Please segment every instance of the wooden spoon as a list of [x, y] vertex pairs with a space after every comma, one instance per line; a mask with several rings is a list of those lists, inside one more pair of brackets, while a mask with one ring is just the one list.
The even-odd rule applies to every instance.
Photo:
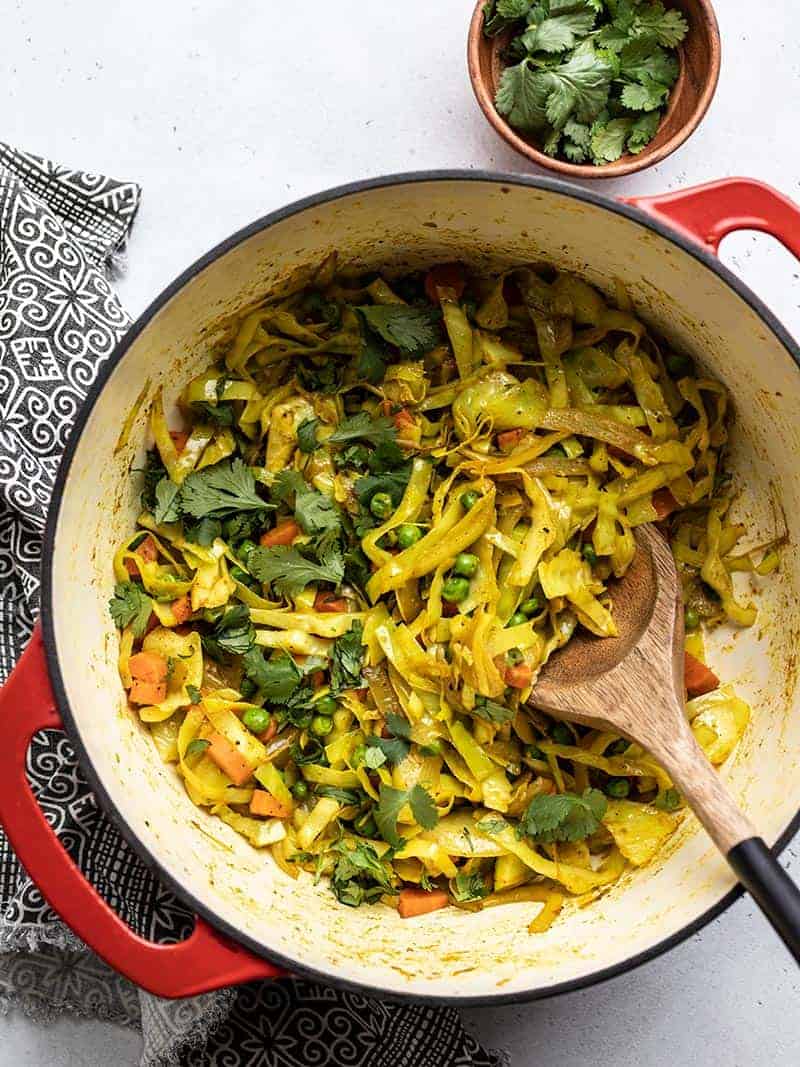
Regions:
[[636, 530], [638, 551], [623, 579], [609, 583], [618, 638], [598, 638], [581, 629], [564, 647], [553, 655], [542, 670], [529, 699], [533, 705], [560, 718], [619, 734], [642, 745], [666, 770], [716, 844], [795, 957], [800, 963], [800, 893], [744, 814], [739, 809], [694, 737], [684, 711], [684, 680], [683, 613], [675, 564], [669, 545], [654, 526], [643, 525]]

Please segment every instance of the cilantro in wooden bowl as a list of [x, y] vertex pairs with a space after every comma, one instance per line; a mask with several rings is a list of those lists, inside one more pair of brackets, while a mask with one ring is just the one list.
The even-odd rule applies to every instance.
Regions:
[[662, 160], [684, 142], [699, 124], [713, 97], [719, 75], [720, 43], [716, 20], [709, 0], [678, 0], [666, 7], [660, 0], [487, 0], [477, 5], [471, 24], [468, 51], [470, 75], [479, 104], [492, 125], [513, 148], [543, 167], [576, 177], [616, 177], [642, 169]]

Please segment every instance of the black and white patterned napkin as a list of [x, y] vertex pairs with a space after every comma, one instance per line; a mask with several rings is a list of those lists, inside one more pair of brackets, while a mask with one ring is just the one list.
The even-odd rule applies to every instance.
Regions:
[[[7, 677], [28, 640], [37, 613], [42, 530], [57, 467], [75, 415], [102, 362], [108, 358], [130, 323], [105, 275], [124, 246], [139, 205], [139, 186], [57, 166], [0, 144], [0, 684]], [[50, 909], [16, 859], [0, 829], [0, 1010], [17, 1007], [42, 1020], [64, 1012], [116, 1021], [143, 1030], [143, 1065], [220, 1063], [272, 1067], [496, 1067], [499, 1058], [482, 1050], [464, 1030], [456, 1011], [391, 1005], [303, 980], [256, 983], [180, 1001], [166, 1001], [138, 990], [90, 953]], [[148, 871], [105, 817], [81, 773], [67, 738], [50, 730], [35, 736], [27, 766], [41, 805], [69, 851], [102, 895], [137, 932], [158, 941], [178, 941], [191, 929], [192, 915]]]

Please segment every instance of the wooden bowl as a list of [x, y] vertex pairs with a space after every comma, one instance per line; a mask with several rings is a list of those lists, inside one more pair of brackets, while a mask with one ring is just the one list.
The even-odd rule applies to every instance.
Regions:
[[663, 160], [685, 142], [697, 127], [708, 109], [716, 89], [720, 70], [721, 44], [717, 20], [710, 0], [675, 0], [669, 5], [682, 11], [689, 25], [689, 32], [678, 50], [679, 75], [669, 97], [668, 106], [653, 140], [638, 155], [626, 154], [617, 161], [600, 165], [571, 163], [547, 155], [540, 150], [532, 136], [515, 129], [497, 112], [494, 102], [496, 90], [504, 65], [499, 55], [509, 39], [506, 33], [490, 39], [483, 34], [483, 0], [478, 0], [471, 21], [468, 40], [468, 65], [471, 82], [479, 104], [489, 122], [504, 140], [519, 153], [538, 165], [565, 177], [597, 179], [619, 177], [642, 170]]

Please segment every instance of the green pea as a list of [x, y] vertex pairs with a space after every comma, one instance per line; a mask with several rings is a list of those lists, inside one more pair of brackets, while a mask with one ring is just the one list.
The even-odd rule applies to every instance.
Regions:
[[653, 801], [653, 806], [661, 810], [670, 811], [676, 810], [681, 804], [681, 797], [679, 792], [675, 788], [670, 788], [659, 794]]
[[522, 613], [527, 616], [531, 616], [537, 613], [541, 607], [538, 598], [533, 597], [526, 600], [520, 605], [519, 610]]
[[456, 558], [453, 568], [453, 573], [457, 575], [469, 578], [473, 577], [478, 569], [479, 561], [478, 557], [471, 553], [460, 553]]
[[481, 495], [475, 490], [469, 490], [461, 494], [460, 498], [460, 502], [463, 508], [468, 511], [472, 509], [478, 501]]
[[333, 730], [333, 720], [329, 716], [316, 714], [313, 717], [310, 724], [311, 733], [318, 737], [325, 737]]
[[692, 363], [691, 359], [687, 355], [671, 354], [666, 358], [666, 367], [670, 374], [677, 377], [684, 376], [691, 371]]
[[442, 743], [437, 739], [435, 739], [420, 747], [421, 753], [426, 756], [437, 756], [442, 754]]
[[506, 625], [508, 628], [523, 624], [528, 622], [528, 617], [520, 611], [516, 611], [509, 619]]
[[363, 744], [358, 744], [353, 750], [351, 758], [353, 767], [358, 768], [364, 764], [366, 756], [366, 746]]
[[685, 611], [684, 623], [686, 631], [693, 631], [697, 629], [700, 624], [700, 619], [697, 611], [692, 608], [687, 608]]
[[554, 741], [560, 745], [574, 745], [574, 737], [568, 726], [562, 722], [556, 722], [552, 728], [551, 735]]
[[259, 734], [263, 732], [269, 727], [271, 718], [270, 714], [265, 709], [259, 708], [249, 708], [244, 713], [242, 717], [242, 721], [245, 726], [254, 733]]
[[413, 546], [422, 537], [422, 532], [419, 527], [409, 524], [402, 524], [397, 531], [397, 542], [399, 547], [404, 550]]
[[334, 697], [329, 694], [318, 699], [315, 703], [315, 712], [319, 715], [330, 717], [338, 710], [338, 702]]
[[305, 799], [309, 793], [309, 788], [307, 784], [304, 780], [300, 779], [290, 788], [292, 793], [296, 799], [301, 800]]
[[507, 663], [513, 666], [518, 664], [523, 661], [524, 657], [522, 651], [518, 648], [515, 647], [508, 650], [506, 654], [506, 659]]
[[585, 560], [592, 566], [596, 564], [598, 558], [593, 545], [589, 543], [585, 543], [582, 547], [582, 554]]
[[371, 811], [367, 811], [358, 816], [353, 823], [353, 829], [358, 833], [366, 837], [375, 837], [377, 834], [377, 827], [372, 815]]
[[248, 586], [251, 586], [253, 580], [249, 574], [243, 569], [237, 565], [234, 565], [230, 568], [229, 575], [241, 584]]
[[541, 760], [542, 761], [546, 759], [545, 755], [539, 747], [535, 745], [526, 745], [523, 751], [525, 756], [529, 759]]
[[242, 560], [246, 566], [249, 555], [257, 546], [252, 540], [248, 539], [240, 544], [237, 550], [238, 558]]
[[444, 583], [442, 589], [442, 598], [451, 603], [458, 603], [464, 600], [469, 594], [469, 582], [466, 578], [460, 577], [450, 577]]
[[374, 494], [371, 499], [369, 507], [372, 514], [376, 517], [382, 519], [388, 518], [394, 512], [394, 506], [391, 497], [388, 493], [380, 492]]
[[609, 779], [605, 786], [605, 792], [610, 796], [616, 798], [624, 798], [628, 796], [630, 791], [630, 783], [627, 778], [620, 777]]

